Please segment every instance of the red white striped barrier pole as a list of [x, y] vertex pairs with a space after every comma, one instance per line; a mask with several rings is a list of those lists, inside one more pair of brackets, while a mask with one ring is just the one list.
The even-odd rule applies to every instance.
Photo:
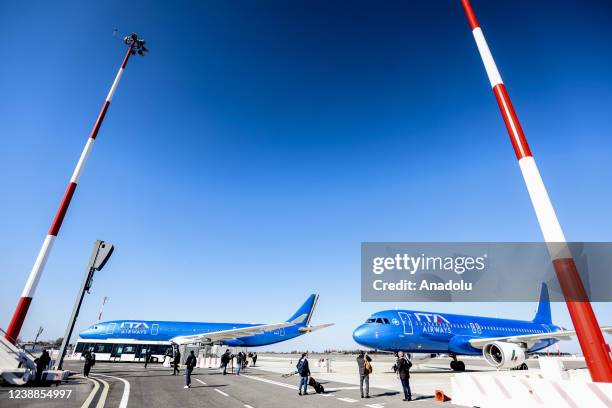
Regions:
[[97, 135], [130, 56], [138, 49], [142, 56], [142, 47], [144, 43], [140, 44], [134, 34], [125, 38], [129, 46], [122, 63], [112, 85], [75, 168], [64, 195], [39, 252], [5, 334], [5, 338], [15, 344], [17, 340], [35, 291], [56, 238], [58, 234], [76, 188], [80, 177]]
[[610, 347], [606, 344], [573, 259], [568, 247], [561, 227], [526, 139], [497, 67], [469, 1], [461, 0], [474, 37], [508, 132], [542, 232], [550, 254], [556, 274], [560, 283], [577, 336], [593, 381], [600, 382], [612, 382], [612, 362], [610, 352]]

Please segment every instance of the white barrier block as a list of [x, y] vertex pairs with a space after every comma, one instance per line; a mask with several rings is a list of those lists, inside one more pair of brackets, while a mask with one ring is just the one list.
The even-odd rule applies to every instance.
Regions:
[[554, 380], [564, 380], [569, 378], [567, 373], [565, 371], [563, 363], [560, 358], [554, 357], [539, 357], [538, 362], [540, 367], [540, 371], [542, 375], [545, 379]]
[[453, 403], [457, 405], [501, 408], [505, 407], [536, 408], [550, 407], [561, 408], [578, 408], [582, 407], [597, 408], [607, 408], [612, 407], [612, 384], [570, 380], [556, 380], [544, 379], [542, 374], [523, 371], [502, 371], [495, 373], [467, 373], [455, 374], [451, 379]]

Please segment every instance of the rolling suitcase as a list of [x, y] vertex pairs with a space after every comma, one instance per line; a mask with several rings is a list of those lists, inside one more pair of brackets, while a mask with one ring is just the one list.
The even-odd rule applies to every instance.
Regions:
[[312, 377], [309, 378], [309, 382], [308, 384], [315, 389], [315, 391], [317, 394], [324, 393], [324, 388], [321, 383], [318, 382]]

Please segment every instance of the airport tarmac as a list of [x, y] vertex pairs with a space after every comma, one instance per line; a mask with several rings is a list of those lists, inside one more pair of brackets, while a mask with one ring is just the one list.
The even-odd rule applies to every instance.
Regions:
[[[274, 408], [299, 406], [312, 407], [351, 407], [388, 408], [404, 406], [425, 407], [441, 406], [433, 397], [434, 389], [446, 387], [453, 372], [446, 368], [449, 359], [436, 359], [430, 364], [416, 365], [411, 375], [414, 402], [402, 402], [399, 382], [391, 370], [393, 356], [374, 356], [374, 373], [371, 378], [370, 399], [360, 399], [354, 356], [334, 355], [332, 363], [333, 373], [325, 373], [326, 368], [317, 366], [318, 355], [311, 355], [310, 360], [313, 374], [325, 387], [327, 393], [318, 395], [310, 388], [311, 395], [298, 397], [297, 390], [298, 377], [283, 378], [281, 374], [291, 372], [297, 360], [291, 355], [260, 354], [256, 368], [248, 368], [244, 374], [237, 376], [229, 374], [224, 377], [218, 369], [196, 368], [192, 377], [192, 389], [184, 389], [184, 375], [173, 376], [171, 369], [154, 364], [145, 369], [142, 363], [116, 363], [98, 362], [93, 368], [89, 380], [81, 376], [83, 362], [67, 361], [65, 368], [77, 373], [66, 383], [58, 387], [27, 387], [23, 388], [5, 387], [0, 388], [0, 407], [156, 407], [165, 408], [177, 406], [183, 407]], [[37, 390], [72, 390], [69, 398], [36, 398], [26, 393]], [[481, 359], [466, 360], [468, 370], [489, 370]], [[25, 398], [11, 398], [11, 391], [20, 390]], [[451, 408], [452, 403], [448, 402], [443, 405]], [[530, 365], [537, 364], [537, 360], [531, 360]]]

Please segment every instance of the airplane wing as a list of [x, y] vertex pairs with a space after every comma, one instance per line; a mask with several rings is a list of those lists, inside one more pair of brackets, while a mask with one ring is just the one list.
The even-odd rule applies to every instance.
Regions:
[[303, 314], [291, 321], [272, 324], [251, 326], [226, 330], [198, 334], [185, 336], [178, 336], [171, 339], [172, 342], [180, 345], [198, 343], [213, 343], [231, 339], [253, 335], [276, 330], [281, 328], [290, 327], [303, 322], [307, 318], [307, 314]]
[[[503, 337], [485, 338], [474, 338], [469, 340], [470, 345], [476, 348], [481, 348], [490, 343], [496, 341], [503, 341], [513, 343], [522, 343], [533, 344], [540, 340], [547, 339], [569, 340], [571, 337], [576, 335], [575, 330], [559, 330], [561, 331], [534, 334], [516, 335]], [[602, 332], [612, 334], [612, 326], [601, 327]]]
[[332, 326], [335, 324], [333, 323], [329, 323], [327, 324], [323, 324], [315, 326], [311, 326], [301, 327], [298, 329], [301, 333], [307, 333], [311, 332], [328, 327]]

